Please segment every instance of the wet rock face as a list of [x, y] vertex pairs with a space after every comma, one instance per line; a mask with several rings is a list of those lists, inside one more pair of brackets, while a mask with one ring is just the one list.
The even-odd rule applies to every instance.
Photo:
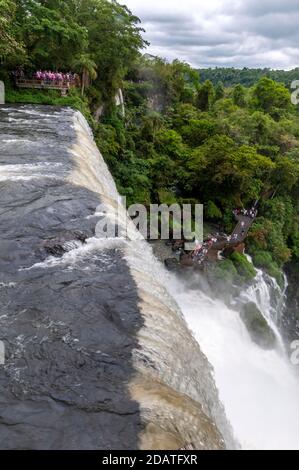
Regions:
[[138, 448], [138, 431], [142, 428], [139, 416], [139, 405], [131, 399], [126, 383], [132, 376], [131, 351], [138, 346], [133, 333], [138, 329], [140, 320], [137, 307], [137, 294], [126, 265], [122, 260], [116, 260], [113, 252], [107, 252], [102, 260], [83, 259], [71, 271], [68, 263], [62, 268], [35, 269], [30, 272], [14, 277], [15, 287], [1, 288], [2, 307], [1, 335], [6, 345], [6, 366], [0, 373], [1, 392], [0, 405], [0, 423], [1, 449], [75, 449]]
[[65, 169], [71, 170], [73, 163], [67, 147], [76, 139], [71, 124], [72, 112], [66, 110], [50, 113], [46, 107], [0, 110], [0, 231], [1, 235], [0, 252], [0, 337], [6, 347], [6, 364], [0, 368], [0, 449], [138, 449], [139, 432], [142, 428], [139, 412], [139, 404], [132, 399], [127, 385], [134, 373], [131, 358], [133, 349], [138, 348], [136, 333], [143, 324], [138, 309], [138, 292], [122, 253], [111, 248], [98, 253], [86, 240], [94, 235], [95, 220], [93, 215], [100, 200], [99, 196], [84, 188], [65, 182]]
[[261, 312], [253, 302], [249, 302], [244, 304], [241, 312], [241, 317], [248, 330], [251, 337], [253, 341], [261, 347], [265, 349], [274, 349], [276, 345], [276, 338], [275, 334], [264, 318]]
[[164, 262], [166, 267], [169, 271], [180, 272], [182, 268], [181, 269], [181, 265], [179, 262], [176, 258], [167, 258]]
[[47, 240], [43, 242], [41, 247], [45, 252], [47, 254], [59, 257], [60, 256], [67, 252], [77, 248], [81, 245], [85, 243], [88, 237], [87, 235], [78, 231], [73, 232], [64, 232], [60, 234], [56, 237], [52, 239]]

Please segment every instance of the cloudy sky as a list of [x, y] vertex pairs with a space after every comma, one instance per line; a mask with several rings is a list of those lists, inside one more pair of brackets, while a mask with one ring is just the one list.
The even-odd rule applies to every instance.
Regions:
[[240, 67], [266, 67], [290, 69], [299, 65], [299, 0], [123, 0], [118, 3], [125, 3], [142, 21], [143, 26], [146, 31], [146, 39], [151, 43], [148, 52], [170, 59], [179, 58], [199, 67], [229, 66]]

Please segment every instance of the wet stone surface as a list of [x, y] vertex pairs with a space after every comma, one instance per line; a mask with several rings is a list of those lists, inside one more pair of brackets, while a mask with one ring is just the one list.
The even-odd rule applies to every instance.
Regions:
[[99, 250], [92, 240], [97, 219], [92, 217], [100, 200], [99, 196], [86, 189], [67, 182], [66, 177], [73, 170], [74, 164], [67, 148], [77, 139], [71, 125], [73, 111], [26, 106], [17, 108], [5, 106], [0, 108], [0, 308], [0, 339], [4, 342], [6, 350], [5, 365], [0, 367], [0, 449], [134, 449], [138, 447], [138, 436], [142, 428], [138, 404], [131, 399], [128, 389], [128, 383], [133, 375], [132, 350], [138, 347], [136, 335], [142, 324], [138, 308], [138, 293], [121, 250], [116, 248]]

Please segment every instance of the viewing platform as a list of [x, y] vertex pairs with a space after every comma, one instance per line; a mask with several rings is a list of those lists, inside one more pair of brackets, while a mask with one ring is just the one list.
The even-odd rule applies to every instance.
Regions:
[[16, 78], [15, 83], [18, 88], [37, 89], [49, 89], [56, 90], [60, 91], [62, 96], [66, 96], [70, 89], [76, 87], [76, 82], [64, 81], [41, 80], [36, 79]]

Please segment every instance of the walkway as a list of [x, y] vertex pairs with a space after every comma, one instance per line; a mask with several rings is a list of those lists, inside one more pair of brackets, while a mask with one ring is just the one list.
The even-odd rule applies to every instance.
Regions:
[[74, 87], [75, 85], [74, 83], [63, 81], [56, 81], [42, 80], [32, 79], [18, 78], [20, 79], [16, 79], [16, 85], [18, 88], [41, 89], [52, 89], [60, 91], [63, 96], [67, 94], [68, 90]]

